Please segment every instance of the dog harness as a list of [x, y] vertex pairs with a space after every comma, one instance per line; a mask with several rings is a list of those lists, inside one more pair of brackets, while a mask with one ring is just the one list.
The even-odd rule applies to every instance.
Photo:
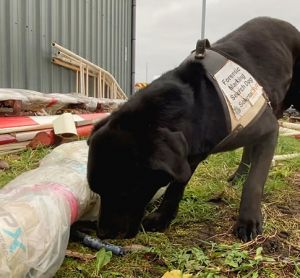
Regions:
[[209, 40], [205, 39], [197, 42], [196, 50], [194, 50], [186, 60], [192, 60], [201, 63], [205, 70], [208, 78], [214, 86], [217, 92], [224, 111], [227, 128], [229, 135], [224, 138], [216, 147], [213, 151], [214, 152], [224, 147], [242, 130], [246, 127], [263, 112], [266, 107], [270, 102], [263, 88], [248, 71], [230, 59], [215, 50], [210, 49]]

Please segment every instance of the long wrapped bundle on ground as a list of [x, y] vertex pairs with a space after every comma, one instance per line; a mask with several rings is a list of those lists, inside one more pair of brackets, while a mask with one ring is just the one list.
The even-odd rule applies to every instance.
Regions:
[[111, 112], [115, 110], [124, 103], [127, 101], [124, 99], [119, 99], [97, 98], [85, 96], [75, 93], [64, 94], [56, 93], [48, 94], [30, 90], [21, 89], [1, 88], [0, 91], [0, 115], [5, 116], [34, 115], [50, 115], [61, 114], [65, 112], [79, 113], [98, 112]]
[[86, 178], [87, 153], [88, 149], [85, 141], [78, 141], [59, 146], [42, 160], [39, 168], [23, 173], [0, 190], [0, 277], [50, 277], [54, 275], [63, 261], [68, 242], [71, 224], [79, 219], [86, 220], [95, 220], [99, 211], [99, 196], [90, 191]]

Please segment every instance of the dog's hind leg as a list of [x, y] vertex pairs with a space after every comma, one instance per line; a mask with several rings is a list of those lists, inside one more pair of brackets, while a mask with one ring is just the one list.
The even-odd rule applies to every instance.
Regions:
[[251, 161], [251, 157], [252, 147], [250, 144], [249, 146], [245, 146], [243, 149], [243, 152], [241, 161], [237, 169], [234, 174], [233, 174], [228, 178], [228, 182], [233, 185], [235, 185], [240, 178], [245, 176], [248, 174], [250, 166]]
[[268, 117], [267, 116], [266, 121], [272, 129], [267, 133], [258, 139], [252, 148], [251, 157], [251, 164], [248, 176], [244, 184], [241, 199], [239, 217], [235, 227], [235, 234], [244, 241], [250, 240], [256, 237], [257, 235], [262, 233], [262, 224], [261, 203], [264, 185], [266, 181], [278, 138], [278, 125], [277, 120], [272, 114], [272, 118]]

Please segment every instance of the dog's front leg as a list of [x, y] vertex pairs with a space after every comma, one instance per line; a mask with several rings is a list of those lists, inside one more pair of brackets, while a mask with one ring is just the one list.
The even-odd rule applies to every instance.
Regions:
[[157, 210], [145, 216], [142, 223], [143, 226], [146, 231], [164, 231], [169, 226], [171, 222], [176, 216], [178, 211], [179, 203], [183, 196], [184, 190], [186, 184], [182, 183], [172, 182], [168, 187], [164, 195], [161, 203]]
[[269, 124], [274, 126], [276, 129], [259, 139], [257, 143], [253, 145], [251, 153], [251, 164], [248, 176], [245, 182], [242, 193], [239, 216], [235, 229], [236, 235], [244, 241], [248, 241], [255, 238], [257, 235], [262, 233], [262, 222], [261, 203], [264, 185], [266, 181], [276, 145], [278, 134], [278, 126], [277, 121]]

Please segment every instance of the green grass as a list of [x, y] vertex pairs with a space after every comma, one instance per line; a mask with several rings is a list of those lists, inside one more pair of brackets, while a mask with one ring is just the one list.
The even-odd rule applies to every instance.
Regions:
[[49, 148], [39, 148], [35, 150], [28, 149], [18, 154], [16, 154], [6, 155], [2, 157], [0, 155], [0, 159], [3, 159], [8, 162], [10, 167], [8, 170], [4, 171], [0, 171], [0, 188], [2, 187], [17, 176], [24, 172], [32, 169], [38, 167], [39, 163], [40, 160], [47, 154], [52, 150]]
[[[232, 230], [238, 210], [242, 185], [242, 181], [236, 186], [229, 186], [226, 180], [234, 171], [240, 161], [241, 149], [232, 152], [214, 155], [200, 165], [196, 171], [187, 188], [177, 217], [165, 233], [148, 233], [140, 232], [136, 238], [128, 240], [112, 240], [111, 242], [123, 246], [137, 244], [145, 246], [147, 250], [130, 253], [122, 257], [113, 256], [106, 265], [99, 267], [99, 258], [84, 262], [71, 258], [66, 258], [63, 264], [57, 273], [55, 278], [70, 277], [134, 277], [151, 278], [160, 277], [168, 270], [179, 269], [196, 277], [296, 277], [300, 277], [299, 259], [300, 225], [300, 181], [295, 181], [295, 173], [300, 171], [300, 158], [282, 162], [271, 169], [265, 189], [265, 194], [263, 206], [264, 221], [264, 236], [249, 244], [242, 244], [232, 234]], [[44, 149], [34, 151], [27, 151], [18, 156], [8, 156], [4, 158], [9, 161], [11, 166], [10, 170], [0, 173], [0, 187], [22, 172], [37, 166], [39, 160], [50, 150]], [[300, 152], [300, 142], [292, 138], [280, 138], [276, 153], [281, 154]], [[85, 254], [95, 254], [96, 252], [76, 243], [71, 242], [68, 249]]]

